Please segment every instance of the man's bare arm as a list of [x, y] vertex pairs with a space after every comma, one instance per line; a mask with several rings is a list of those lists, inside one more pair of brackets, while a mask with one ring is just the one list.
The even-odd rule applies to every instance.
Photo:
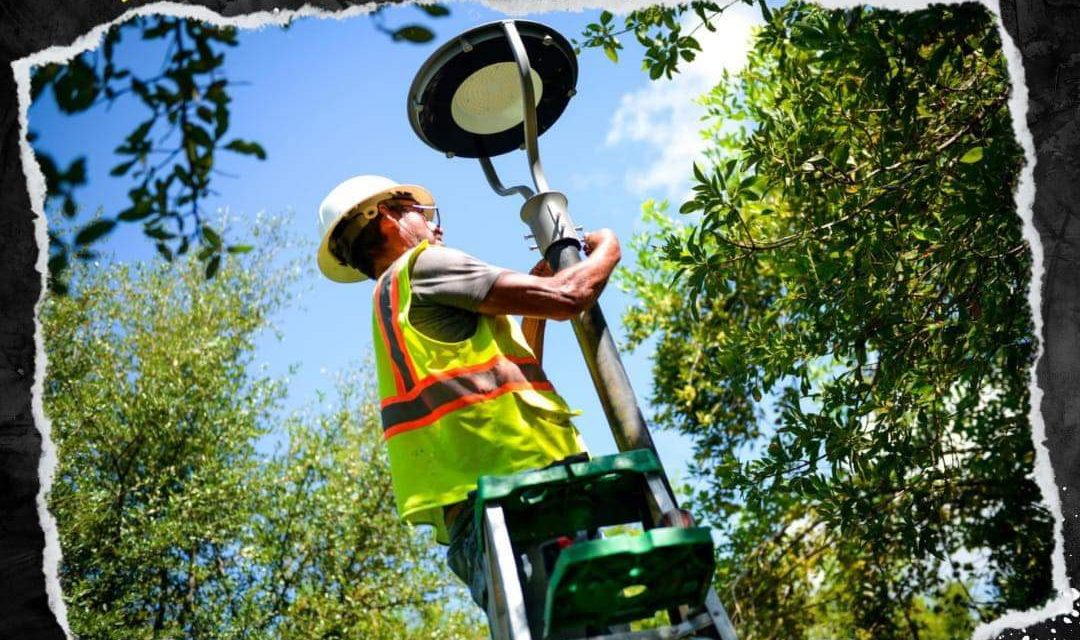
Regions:
[[[526, 342], [535, 355], [538, 363], [542, 364], [544, 341], [546, 325], [546, 319], [526, 316], [522, 318], [521, 329]], [[544, 277], [551, 277], [553, 273], [549, 264], [542, 258], [528, 273], [533, 276]]]
[[500, 275], [478, 308], [479, 312], [488, 315], [514, 314], [528, 317], [561, 320], [572, 318], [593, 305], [622, 255], [616, 235], [610, 229], [602, 229], [585, 236], [586, 259], [549, 277], [513, 272], [506, 272]]

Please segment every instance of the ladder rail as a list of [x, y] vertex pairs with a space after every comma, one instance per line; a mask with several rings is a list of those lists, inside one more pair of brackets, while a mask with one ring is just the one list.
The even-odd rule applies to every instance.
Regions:
[[[720, 640], [736, 640], [736, 633], [733, 625], [713, 586], [710, 587], [706, 596], [705, 605], [706, 612], [710, 617], [709, 632], [711, 636]], [[661, 517], [670, 510], [677, 508], [667, 490], [667, 486], [657, 474], [647, 474], [646, 482], [650, 508], [655, 523], [658, 523]], [[682, 612], [672, 612], [672, 624], [685, 622], [685, 614], [677, 618]]]
[[485, 506], [483, 519], [484, 551], [488, 589], [488, 599], [487, 606], [489, 622], [494, 640], [533, 640], [530, 633], [524, 596], [518, 576], [515, 556], [502, 507], [496, 504]]

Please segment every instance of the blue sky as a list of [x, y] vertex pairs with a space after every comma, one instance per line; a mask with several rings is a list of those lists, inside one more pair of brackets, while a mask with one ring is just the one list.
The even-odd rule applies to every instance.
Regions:
[[[244, 85], [234, 87], [230, 135], [259, 141], [269, 153], [265, 162], [223, 152], [217, 156], [217, 169], [237, 177], [219, 177], [206, 210], [227, 210], [229, 217], [251, 219], [259, 212], [291, 215], [290, 231], [307, 244], [300, 249], [313, 260], [318, 238], [316, 210], [321, 199], [341, 180], [368, 172], [428, 186], [440, 205], [446, 243], [496, 265], [526, 271], [538, 260], [517, 214], [522, 200], [494, 195], [475, 160], [446, 158], [421, 142], [410, 129], [405, 112], [406, 92], [419, 65], [446, 39], [475, 25], [507, 17], [480, 4], [450, 3], [451, 17], [432, 20], [410, 5], [385, 10], [387, 27], [422, 21], [436, 30], [436, 40], [423, 46], [391, 42], [363, 15], [345, 19], [304, 17], [295, 20], [287, 31], [275, 26], [239, 31], [240, 46], [227, 50], [225, 74]], [[566, 193], [574, 221], [588, 229], [611, 227], [626, 245], [639, 225], [641, 204], [646, 198], [679, 200], [688, 188], [692, 162], [701, 149], [698, 119], [703, 111], [691, 102], [719, 79], [722, 68], [736, 69], [745, 57], [749, 27], [759, 19], [755, 10], [739, 5], [721, 19], [718, 34], [701, 33], [705, 52], [672, 81], [651, 82], [640, 68], [641, 50], [631, 38], [619, 64], [611, 64], [600, 50], [585, 50], [579, 58], [578, 92], [559, 121], [540, 140], [541, 157], [551, 188]], [[267, 334], [259, 343], [256, 360], [275, 375], [286, 375], [291, 364], [299, 365], [289, 380], [288, 410], [313, 401], [317, 390], [332, 391], [334, 373], [362, 361], [370, 350], [371, 284], [333, 284], [313, 270], [300, 280], [301, 303], [275, 318], [282, 339]], [[101, 207], [112, 215], [126, 207], [128, 180], [107, 176], [116, 161], [111, 151], [144, 115], [140, 104], [127, 99], [76, 117], [59, 115], [48, 93], [30, 108], [29, 127], [39, 135], [37, 146], [52, 153], [62, 166], [80, 154], [88, 155], [88, 184], [76, 193], [86, 212]], [[616, 450], [569, 323], [549, 323], [545, 360], [546, 372], [571, 405], [585, 411], [577, 423], [594, 455]], [[155, 250], [136, 227], [116, 231], [99, 248], [120, 261], [152, 259]], [[684, 476], [691, 445], [688, 438], [652, 431], [673, 481]], [[160, 41], [145, 44], [130, 34], [117, 47], [120, 62], [155, 71], [161, 60]], [[544, 22], [572, 39], [599, 16], [598, 10], [513, 16]], [[646, 415], [652, 384], [648, 347], [622, 357]], [[622, 337], [620, 317], [632, 300], [611, 285], [599, 301], [618, 340]], [[528, 183], [527, 166], [522, 152], [495, 159], [504, 184]], [[624, 250], [623, 266], [632, 266], [633, 256]]]

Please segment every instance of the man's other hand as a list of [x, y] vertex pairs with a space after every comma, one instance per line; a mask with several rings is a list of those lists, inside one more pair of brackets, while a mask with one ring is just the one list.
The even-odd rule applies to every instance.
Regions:
[[612, 243], [617, 247], [618, 243], [617, 237], [611, 229], [605, 228], [590, 232], [585, 237], [585, 245], [584, 250], [587, 255], [591, 255], [594, 250], [599, 246]]
[[551, 277], [554, 273], [546, 259], [541, 258], [539, 262], [530, 270], [529, 274], [534, 276], [543, 277]]
[[588, 234], [585, 239], [587, 258], [564, 268], [553, 274], [545, 263], [537, 264], [529, 274], [506, 271], [499, 276], [478, 308], [479, 312], [488, 315], [517, 315], [558, 320], [570, 319], [583, 312], [595, 303], [621, 256], [621, 252], [617, 238], [610, 229], [602, 229]]

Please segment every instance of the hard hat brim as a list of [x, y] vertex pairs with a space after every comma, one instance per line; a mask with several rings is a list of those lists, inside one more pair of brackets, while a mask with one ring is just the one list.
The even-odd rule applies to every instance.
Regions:
[[[402, 184], [386, 188], [361, 201], [355, 206], [339, 215], [323, 235], [317, 254], [317, 263], [322, 274], [332, 281], [342, 283], [352, 283], [367, 280], [367, 276], [360, 271], [342, 262], [329, 251], [329, 240], [338, 226], [346, 217], [350, 217], [349, 224], [366, 225], [369, 219], [366, 215], [350, 216], [356, 209], [365, 210], [375, 206], [380, 201], [395, 197], [411, 197], [419, 204], [432, 207], [435, 203], [433, 196], [427, 189], [418, 185]], [[424, 214], [429, 221], [433, 219], [435, 213], [431, 210], [425, 210]]]

